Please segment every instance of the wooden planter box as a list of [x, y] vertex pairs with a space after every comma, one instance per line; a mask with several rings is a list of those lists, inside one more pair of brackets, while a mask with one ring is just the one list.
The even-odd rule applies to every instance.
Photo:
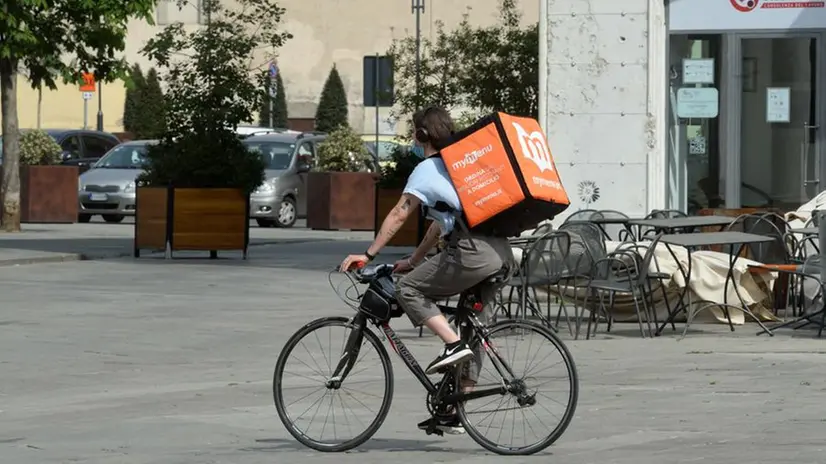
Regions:
[[50, 165], [46, 166], [20, 166], [20, 193], [21, 223], [76, 223], [78, 218], [78, 168], [74, 166]]
[[321, 230], [343, 230], [366, 231], [373, 230], [374, 226], [373, 206], [375, 202], [375, 187], [376, 177], [374, 173], [360, 172], [312, 172], [308, 174], [306, 191], [307, 199], [307, 228]]
[[[417, 214], [411, 215], [408, 219], [386, 246], [418, 246], [427, 230], [431, 221], [423, 219], [420, 210]], [[374, 236], [377, 234], [384, 220], [393, 208], [398, 202], [404, 189], [387, 189], [376, 186], [375, 191], [375, 211]]]
[[189, 250], [204, 250], [210, 252], [210, 258], [217, 258], [218, 250], [241, 250], [246, 260], [249, 243], [249, 198], [236, 189], [203, 188], [139, 187], [136, 192], [136, 206], [134, 244], [134, 256], [139, 258], [141, 249], [168, 250], [167, 258], [171, 258], [174, 251]]

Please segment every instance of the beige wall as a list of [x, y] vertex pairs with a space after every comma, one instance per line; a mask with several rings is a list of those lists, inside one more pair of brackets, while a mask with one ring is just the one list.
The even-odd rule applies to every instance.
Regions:
[[[40, 120], [40, 127], [45, 128], [64, 129], [83, 128], [84, 101], [81, 93], [76, 85], [59, 85], [57, 90], [43, 89], [40, 107], [41, 111]], [[118, 132], [122, 130], [122, 116], [125, 95], [123, 82], [118, 82], [103, 84], [103, 97], [104, 130], [112, 132]], [[36, 128], [38, 121], [38, 92], [32, 88], [25, 77], [19, 76], [18, 81], [18, 119], [20, 128]], [[96, 92], [94, 98], [88, 102], [88, 127], [95, 130], [98, 107], [98, 96]]]
[[[281, 27], [295, 36], [278, 53], [278, 63], [284, 80], [290, 118], [312, 118], [325, 80], [333, 64], [337, 66], [348, 93], [351, 126], [365, 133], [374, 133], [375, 109], [362, 107], [362, 60], [365, 55], [384, 54], [393, 39], [415, 34], [415, 16], [411, 11], [411, 0], [362, 0], [349, 2], [324, 0], [282, 0], [281, 5], [287, 10]], [[426, 0], [426, 9], [421, 18], [422, 37], [434, 35], [436, 21], [441, 19], [449, 28], [461, 21], [463, 12], [469, 12], [472, 23], [482, 25], [493, 24], [497, 19], [498, 0]], [[71, 86], [53, 92], [43, 91], [41, 127], [70, 128], [83, 126], [83, 101], [77, 87]], [[105, 131], [122, 131], [122, 114], [125, 89], [121, 83], [104, 85], [103, 102]], [[162, 26], [151, 26], [138, 21], [131, 23], [125, 52], [129, 62], [138, 62], [145, 71], [152, 65], [139, 52], [145, 41], [153, 36]], [[36, 127], [37, 95], [21, 78], [19, 97], [20, 127]], [[538, 17], [538, 0], [520, 0], [524, 22], [535, 22]], [[157, 20], [173, 21], [179, 18], [189, 23], [196, 23], [197, 15], [190, 12], [180, 13], [174, 10], [161, 11]], [[98, 96], [89, 105], [89, 125], [94, 128]], [[386, 118], [388, 112], [382, 111], [381, 118]]]

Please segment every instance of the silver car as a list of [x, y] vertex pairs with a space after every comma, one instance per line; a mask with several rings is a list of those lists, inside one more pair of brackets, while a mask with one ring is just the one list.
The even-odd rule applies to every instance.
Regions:
[[305, 217], [307, 209], [307, 199], [306, 190], [307, 174], [314, 163], [318, 145], [326, 138], [326, 134], [313, 132], [295, 133], [282, 132], [251, 136], [244, 139], [244, 143], [250, 150], [260, 153], [266, 163], [266, 181], [250, 196], [250, 215], [262, 227], [292, 227], [298, 217]]
[[100, 214], [106, 222], [119, 223], [127, 216], [133, 216], [135, 212], [135, 179], [142, 171], [142, 167], [145, 160], [148, 145], [157, 143], [153, 140], [139, 140], [124, 143], [117, 146], [112, 149], [92, 165], [90, 169], [79, 176], [78, 191], [79, 210], [78, 221], [82, 223], [89, 222], [93, 215]]

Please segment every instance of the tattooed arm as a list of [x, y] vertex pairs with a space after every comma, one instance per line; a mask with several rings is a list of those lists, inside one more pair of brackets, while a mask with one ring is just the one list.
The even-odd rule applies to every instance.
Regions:
[[372, 245], [368, 248], [367, 252], [371, 255], [375, 256], [393, 237], [407, 220], [411, 214], [419, 214], [420, 200], [414, 196], [407, 194], [403, 194], [397, 204], [391, 211], [385, 219]]

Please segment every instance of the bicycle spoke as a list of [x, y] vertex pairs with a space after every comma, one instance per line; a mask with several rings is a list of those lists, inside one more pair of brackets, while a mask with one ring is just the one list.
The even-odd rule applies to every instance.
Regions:
[[[279, 416], [293, 436], [305, 445], [324, 451], [339, 451], [349, 449], [361, 443], [372, 435], [387, 415], [392, 387], [390, 361], [376, 336], [366, 328], [361, 344], [360, 353], [343, 383], [324, 375], [320, 379], [314, 378], [324, 371], [325, 363], [331, 372], [340, 363], [335, 350], [339, 349], [342, 354], [347, 347], [346, 343], [352, 333], [349, 322], [339, 319], [335, 320], [322, 320], [315, 325], [311, 324], [301, 329], [288, 343], [277, 364], [274, 391]], [[370, 405], [378, 402], [381, 406], [378, 410]], [[302, 358], [308, 355], [313, 359], [306, 361]], [[308, 340], [312, 340], [316, 346], [309, 346]], [[315, 359], [320, 353], [322, 360]], [[328, 333], [317, 333], [323, 329]], [[358, 397], [363, 396], [368, 400], [363, 400]]]
[[[460, 413], [468, 431], [474, 439], [488, 449], [501, 454], [531, 454], [546, 447], [556, 440], [570, 421], [575, 404], [570, 401], [576, 398], [577, 381], [567, 352], [552, 332], [531, 322], [505, 321], [489, 328], [487, 363], [482, 364], [474, 389], [485, 389], [504, 384], [508, 392], [502, 396], [491, 399], [486, 397], [469, 399], [460, 404]], [[559, 407], [563, 411], [551, 411]]]

